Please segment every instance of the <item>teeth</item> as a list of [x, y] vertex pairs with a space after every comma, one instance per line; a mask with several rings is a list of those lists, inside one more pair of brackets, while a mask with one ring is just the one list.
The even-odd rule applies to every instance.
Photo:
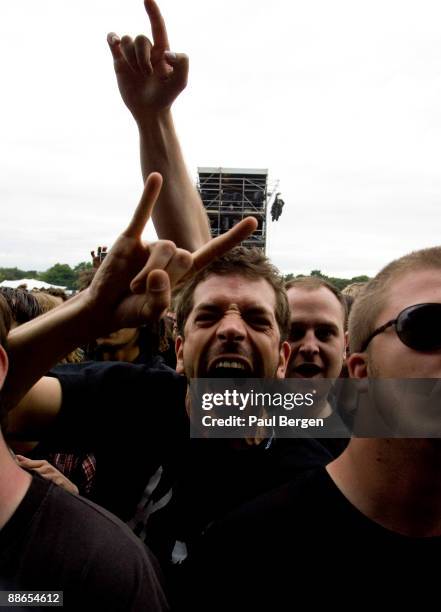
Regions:
[[241, 363], [236, 361], [221, 361], [216, 364], [215, 368], [234, 368], [238, 369], [245, 370], [245, 366]]

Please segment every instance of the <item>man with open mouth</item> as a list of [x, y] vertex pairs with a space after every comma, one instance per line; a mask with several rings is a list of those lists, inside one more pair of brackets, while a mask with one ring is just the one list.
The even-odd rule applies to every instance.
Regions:
[[[104, 362], [58, 370], [38, 382], [23, 401], [9, 416], [10, 437], [33, 433], [52, 451], [87, 449], [94, 453], [97, 461], [97, 484], [92, 499], [123, 519], [154, 552], [166, 572], [183, 561], [207, 524], [247, 500], [285, 481], [307, 467], [297, 445], [278, 444], [278, 440], [189, 440], [189, 418], [186, 413], [187, 377], [225, 377], [284, 378], [290, 348], [286, 340], [289, 328], [289, 310], [282, 277], [261, 252], [240, 247], [215, 258], [215, 248], [210, 243], [193, 254], [193, 275], [181, 290], [176, 309], [177, 337], [176, 341], [177, 373], [167, 368], [150, 369], [144, 365]], [[108, 325], [109, 318], [116, 327], [134, 327], [149, 318], [158, 317], [169, 305], [163, 300], [165, 275], [173, 285], [184, 274], [183, 252], [166, 241], [141, 248], [147, 263], [138, 275], [145, 297], [133, 279], [133, 265], [129, 262], [122, 278], [120, 254], [109, 253], [88, 291], [40, 321], [34, 319], [18, 338], [11, 336], [11, 347], [17, 354], [36, 341], [44, 356], [34, 363], [34, 371], [49, 367], [55, 348], [47, 338], [54, 337], [57, 352], [64, 351], [76, 335], [96, 334], [95, 326]], [[220, 238], [223, 250], [252, 229], [250, 220]], [[123, 235], [115, 245], [129, 258], [126, 248], [127, 236]], [[118, 300], [130, 307], [130, 318], [121, 307]], [[135, 308], [137, 300], [146, 299], [146, 306]], [[19, 387], [26, 384], [27, 378], [22, 376], [17, 383]], [[135, 213], [144, 223], [144, 214]], [[148, 279], [155, 275], [154, 287]], [[136, 288], [131, 295], [127, 285]]]
[[[338, 413], [338, 400], [332, 394], [328, 396], [328, 390], [334, 380], [338, 378], [341, 372], [346, 355], [347, 334], [346, 330], [347, 318], [347, 309], [343, 296], [333, 285], [318, 277], [300, 277], [288, 282], [286, 288], [290, 310], [290, 331], [288, 339], [291, 349], [290, 357], [287, 368], [286, 377], [293, 379], [307, 379], [318, 381], [317, 392], [322, 398], [314, 415], [327, 419], [327, 429], [341, 432], [347, 429]], [[330, 454], [330, 458], [336, 458], [347, 445], [347, 437], [320, 438], [319, 442]], [[329, 379], [329, 388], [324, 382]]]
[[[381, 601], [396, 608], [413, 599], [429, 602], [438, 594], [437, 567], [433, 562], [441, 549], [441, 489], [439, 476], [441, 467], [440, 414], [427, 399], [436, 388], [441, 375], [441, 247], [434, 247], [411, 253], [390, 263], [367, 284], [353, 305], [349, 319], [349, 337], [351, 353], [347, 360], [350, 377], [364, 383], [366, 390], [384, 384], [381, 411], [390, 411], [391, 422], [398, 422], [398, 427], [387, 438], [372, 430], [371, 437], [353, 437], [341, 455], [325, 467], [305, 472], [302, 476], [251, 501], [208, 529], [193, 560], [188, 590], [191, 609], [225, 610], [234, 601], [235, 609], [282, 610], [307, 593], [314, 607], [337, 605], [345, 598], [352, 602], [360, 599], [374, 607]], [[405, 404], [398, 405], [395, 393], [385, 396], [390, 384], [420, 390], [421, 400], [407, 413]], [[206, 587], [212, 577], [221, 587], [215, 590]], [[367, 407], [374, 412], [378, 408], [374, 402]]]
[[286, 287], [290, 309], [290, 331], [289, 340], [291, 348], [291, 354], [286, 374], [287, 378], [337, 378], [340, 374], [345, 356], [346, 344], [345, 328], [347, 313], [344, 300], [339, 291], [325, 281], [316, 277], [303, 277], [287, 283]]

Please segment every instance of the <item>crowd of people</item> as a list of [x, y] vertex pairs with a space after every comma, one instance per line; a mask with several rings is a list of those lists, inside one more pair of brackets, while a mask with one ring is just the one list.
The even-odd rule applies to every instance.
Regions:
[[[144, 0], [154, 38], [108, 35], [119, 91], [139, 127], [144, 190], [130, 222], [109, 251], [101, 250], [82, 292], [44, 308], [47, 299], [24, 290], [5, 290], [0, 297], [0, 384], [2, 388], [0, 444], [0, 590], [14, 595], [21, 591], [63, 591], [66, 610], [292, 610], [310, 597], [312, 605], [341, 604], [353, 598], [400, 602], [415, 594], [423, 599], [436, 583], [436, 553], [441, 540], [441, 481], [437, 480], [441, 449], [438, 437], [279, 438], [274, 436], [228, 439], [191, 439], [192, 402], [188, 383], [200, 378], [305, 379], [436, 379], [440, 377], [441, 247], [419, 250], [387, 264], [371, 281], [346, 296], [319, 277], [298, 278], [288, 283], [260, 250], [239, 246], [258, 224], [253, 218], [244, 219], [213, 240], [202, 202], [188, 175], [169, 109], [188, 81], [188, 57], [171, 52], [164, 22], [154, 0]], [[332, 419], [336, 407], [323, 395], [316, 409], [320, 418]], [[159, 241], [146, 244], [140, 237], [151, 216]]]

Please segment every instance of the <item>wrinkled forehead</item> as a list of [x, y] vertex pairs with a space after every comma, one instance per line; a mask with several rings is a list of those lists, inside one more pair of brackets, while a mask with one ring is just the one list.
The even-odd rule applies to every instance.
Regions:
[[423, 303], [441, 303], [441, 269], [420, 269], [407, 272], [392, 280], [385, 289], [384, 296], [384, 302], [375, 322], [375, 325], [380, 325], [397, 317], [401, 311], [410, 306]]
[[237, 274], [231, 275], [213, 275], [209, 276], [198, 284], [195, 289], [193, 296], [193, 311], [203, 304], [209, 303], [224, 307], [234, 304], [239, 309], [246, 307], [260, 307], [269, 312], [275, 313], [276, 303], [276, 297], [274, 288], [264, 279], [259, 279], [253, 280]]
[[291, 322], [309, 323], [310, 325], [329, 323], [344, 327], [345, 317], [345, 312], [342, 305], [334, 294], [327, 287], [321, 287], [314, 289], [308, 289], [293, 286], [287, 291]]

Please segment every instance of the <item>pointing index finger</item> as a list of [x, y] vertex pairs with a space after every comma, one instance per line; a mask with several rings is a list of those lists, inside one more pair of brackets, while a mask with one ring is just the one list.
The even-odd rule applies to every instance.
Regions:
[[165, 22], [160, 11], [158, 6], [154, 0], [145, 0], [144, 3], [147, 14], [148, 14], [151, 26], [154, 45], [162, 50], [166, 50], [170, 48], [168, 38]]
[[140, 238], [143, 231], [152, 213], [156, 201], [161, 189], [162, 183], [162, 178], [160, 174], [156, 172], [149, 175], [146, 181], [143, 193], [140, 201], [126, 230], [125, 229], [124, 235], [128, 237]]
[[214, 259], [223, 255], [248, 237], [257, 227], [257, 220], [253, 217], [246, 217], [227, 232], [211, 240], [196, 251], [193, 255], [193, 271], [197, 271], [205, 267]]

